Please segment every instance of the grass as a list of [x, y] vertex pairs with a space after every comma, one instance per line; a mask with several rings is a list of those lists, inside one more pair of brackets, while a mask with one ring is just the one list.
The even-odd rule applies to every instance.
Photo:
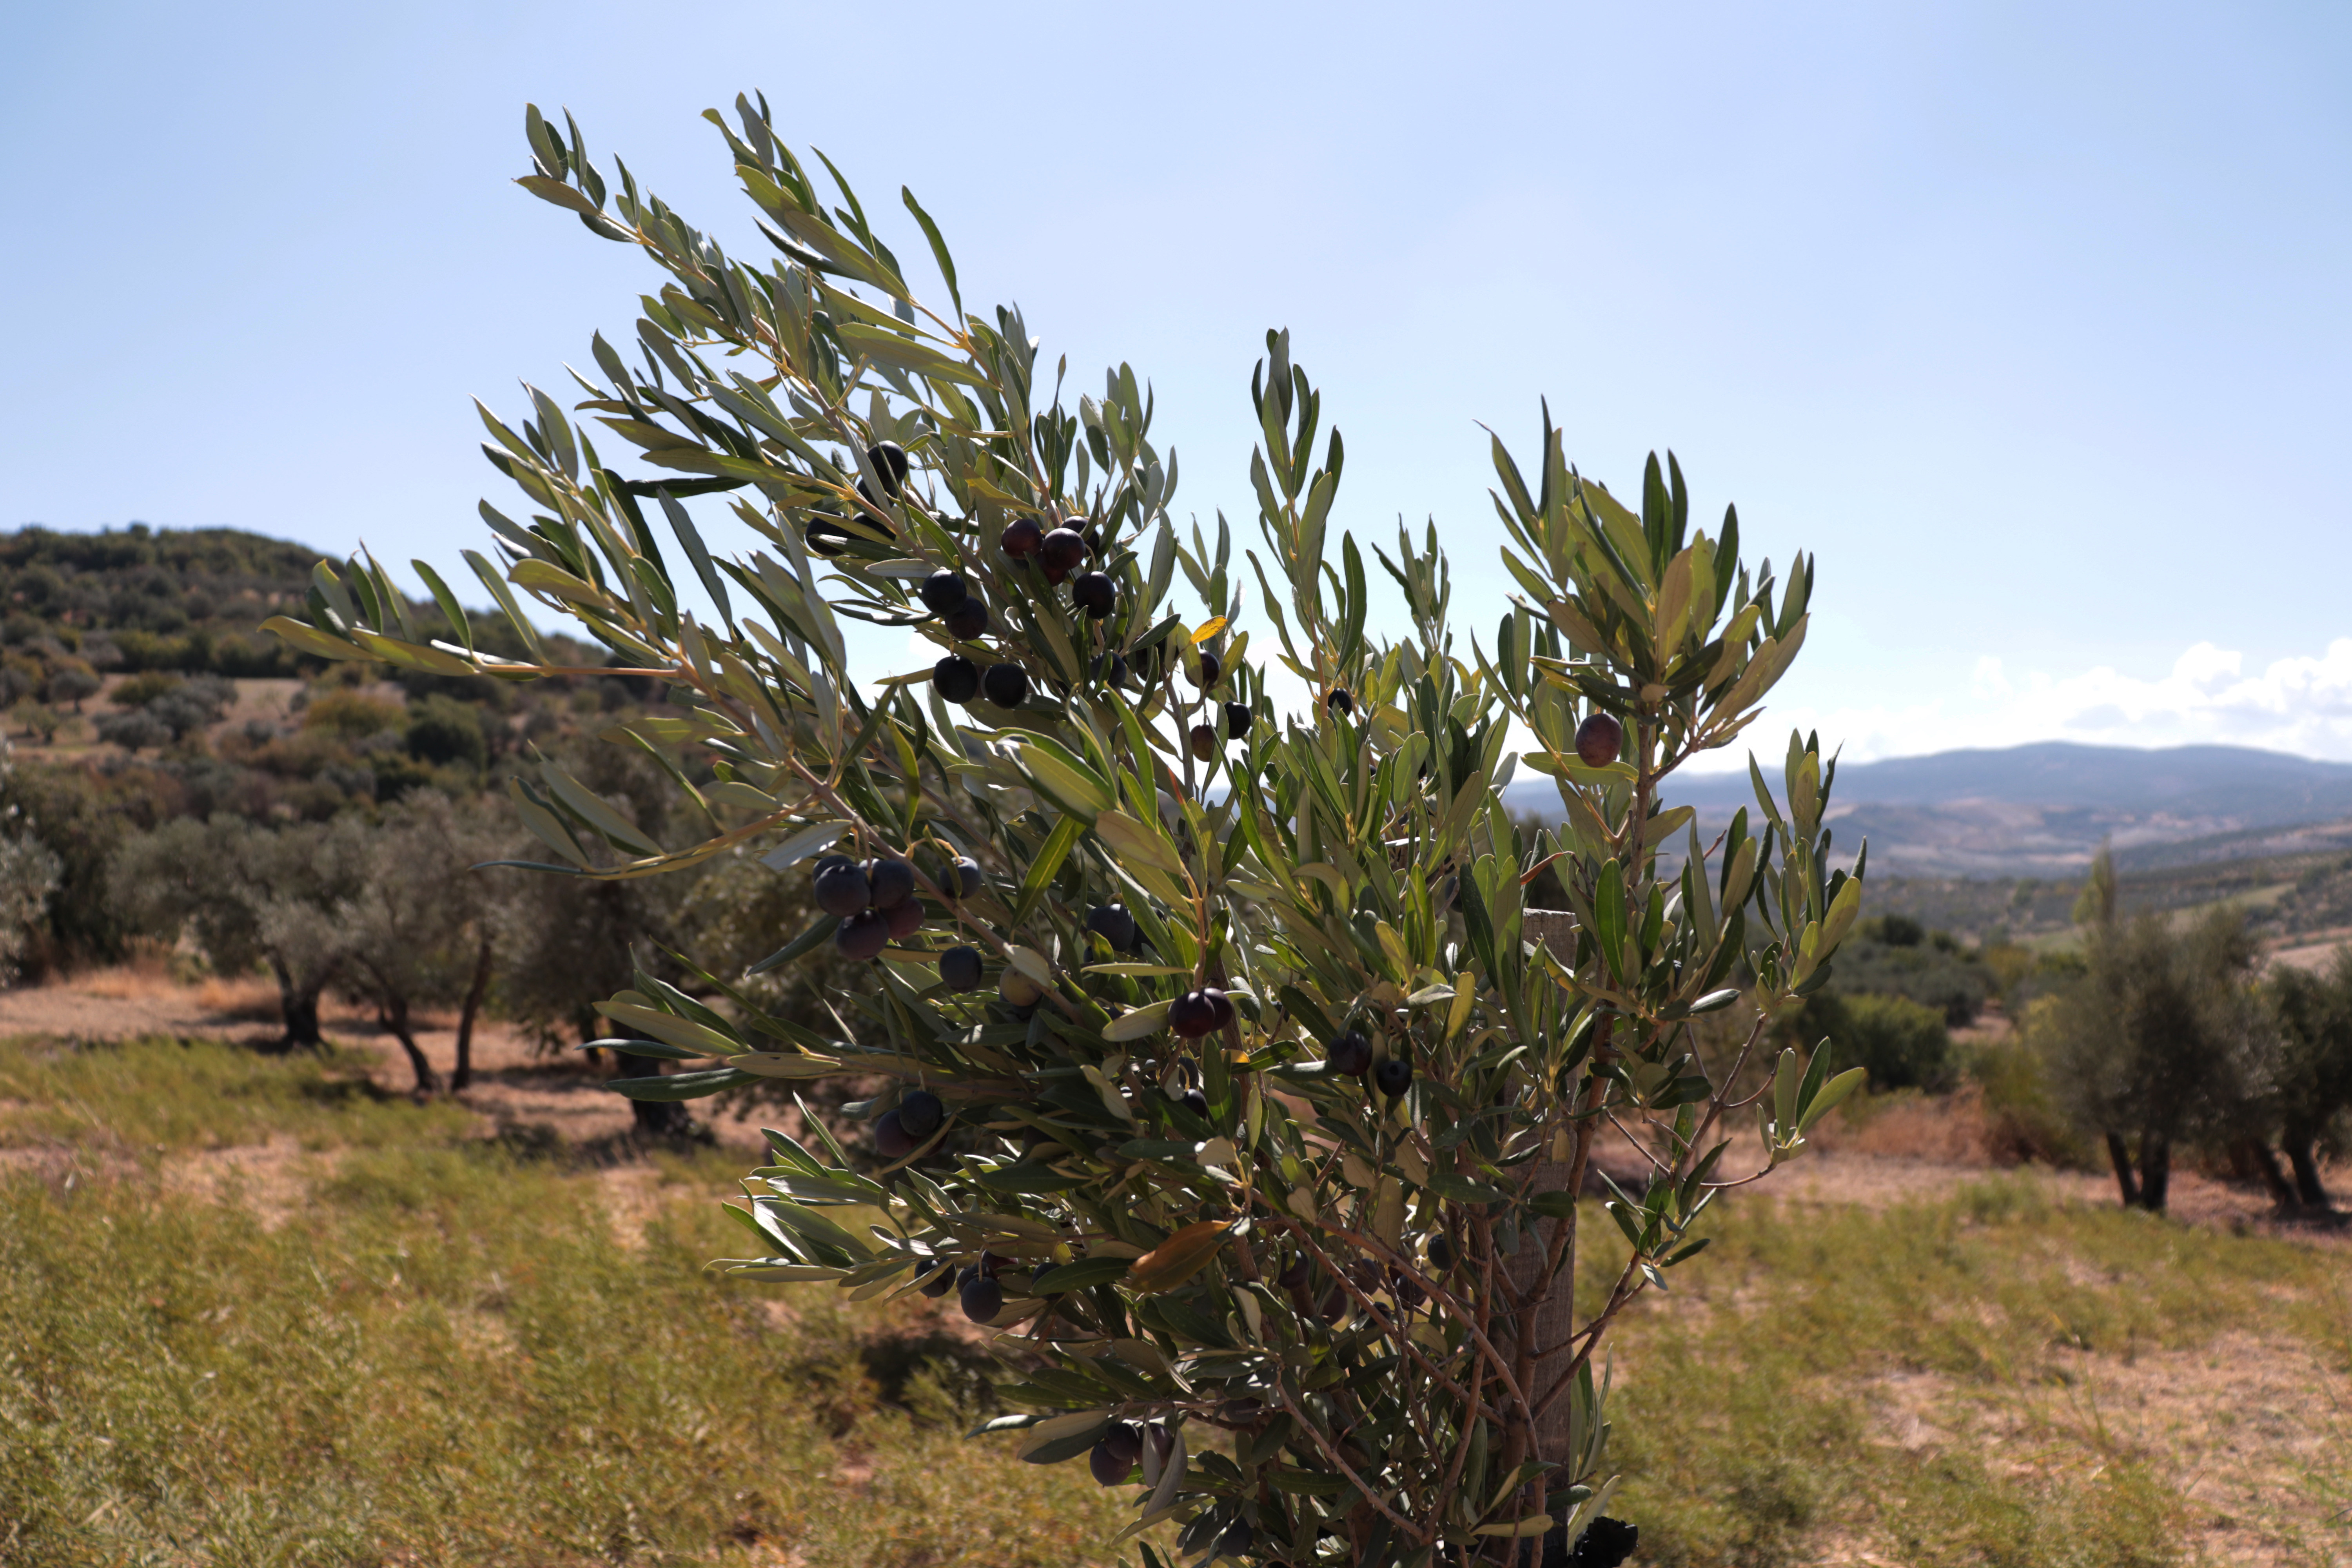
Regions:
[[[160, 1043], [83, 1051], [0, 1046], [0, 1143], [42, 1155], [0, 1178], [0, 1564], [562, 1564], [1055, 1565], [1108, 1562], [1127, 1499], [1095, 1489], [1081, 1466], [1026, 1467], [992, 1442], [966, 1443], [973, 1370], [930, 1326], [929, 1303], [845, 1305], [830, 1292], [722, 1285], [698, 1270], [738, 1242], [712, 1204], [741, 1161], [723, 1152], [667, 1160], [647, 1179], [642, 1226], [616, 1232], [608, 1177], [486, 1140], [464, 1111], [372, 1096], [344, 1063]], [[1626, 1475], [1614, 1511], [1642, 1525], [1641, 1564], [1773, 1564], [1834, 1561], [2119, 1568], [2231, 1558], [2316, 1565], [2352, 1558], [2338, 1511], [2352, 1503], [2351, 1318], [2341, 1252], [2052, 1203], [2031, 1179], [1998, 1179], [1901, 1210], [1802, 1209], [1752, 1198], [1722, 1214], [1712, 1250], [1674, 1274], [1674, 1295], [1635, 1310], [1617, 1342], [1612, 1460]], [[184, 1179], [218, 1148], [294, 1139], [293, 1202]]]
[[[2139, 1568], [2251, 1551], [2258, 1561], [2324, 1563], [2352, 1559], [2340, 1512], [2352, 1500], [2352, 1423], [2342, 1403], [2352, 1350], [2342, 1255], [2273, 1239], [2200, 1231], [2141, 1215], [2053, 1204], [2029, 1177], [1972, 1184], [1943, 1202], [1883, 1210], [1803, 1209], [1755, 1201], [1720, 1222], [1715, 1245], [1666, 1301], [1652, 1302], [1617, 1344], [1624, 1378], [1613, 1458], [1628, 1473], [1620, 1509], [1643, 1524], [1644, 1563], [1773, 1564], [1820, 1560], [1824, 1545], [1848, 1543], [1906, 1564]], [[2239, 1396], [2263, 1388], [2266, 1371], [2313, 1442], [2246, 1456], [2231, 1423]], [[2233, 1489], [2259, 1500], [2252, 1516], [2219, 1510], [2197, 1490], [2202, 1469], [2207, 1493]]]
[[[698, 1266], [737, 1243], [709, 1203], [737, 1160], [709, 1156], [674, 1168], [673, 1194], [633, 1247], [616, 1241], [597, 1179], [459, 1135], [450, 1114], [355, 1095], [332, 1102], [365, 1142], [317, 1166], [312, 1200], [273, 1226], [247, 1204], [190, 1196], [168, 1178], [174, 1152], [279, 1131], [315, 1138], [331, 1066], [252, 1058], [165, 1045], [13, 1063], [5, 1093], [16, 1100], [46, 1084], [80, 1095], [69, 1109], [16, 1106], [10, 1128], [53, 1130], [58, 1117], [150, 1158], [137, 1173], [71, 1184], [21, 1173], [0, 1184], [0, 1561], [10, 1564], [736, 1563], [800, 1563], [1038, 1565], [1085, 1562], [1125, 1521], [1079, 1467], [1037, 1469], [989, 1445], [964, 1443], [947, 1374], [926, 1367], [918, 1313], [800, 1293], [782, 1330], [769, 1310], [779, 1291], [706, 1281]], [[177, 1106], [97, 1090], [167, 1084]]]
[[130, 1046], [79, 1048], [19, 1041], [0, 1047], [0, 1147], [55, 1147], [125, 1158], [254, 1144], [289, 1136], [305, 1149], [370, 1148], [446, 1142], [471, 1127], [472, 1117], [461, 1108], [445, 1103], [422, 1108], [378, 1090], [366, 1079], [361, 1057], [334, 1053], [268, 1058], [223, 1042], [151, 1040]]

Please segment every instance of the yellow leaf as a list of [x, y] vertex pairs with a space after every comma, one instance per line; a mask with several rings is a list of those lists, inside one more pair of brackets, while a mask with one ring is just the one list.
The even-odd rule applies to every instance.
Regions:
[[1485, 1525], [1476, 1527], [1472, 1533], [1480, 1536], [1505, 1536], [1523, 1538], [1546, 1534], [1557, 1522], [1548, 1514], [1539, 1514], [1514, 1522]]
[[726, 1059], [728, 1067], [763, 1077], [784, 1079], [812, 1079], [840, 1071], [843, 1065], [836, 1058], [787, 1052], [751, 1051], [736, 1053]]
[[1196, 647], [1223, 632], [1227, 627], [1228, 620], [1223, 616], [1218, 616], [1210, 620], [1191, 633], [1191, 639]]
[[1139, 1293], [1155, 1293], [1171, 1289], [1192, 1276], [1212, 1260], [1230, 1230], [1227, 1222], [1203, 1220], [1185, 1226], [1130, 1266], [1129, 1283]]

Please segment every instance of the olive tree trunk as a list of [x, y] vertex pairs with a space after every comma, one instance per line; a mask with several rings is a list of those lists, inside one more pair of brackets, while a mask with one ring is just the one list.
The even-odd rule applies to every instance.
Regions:
[[417, 1043], [410, 1019], [408, 1001], [404, 994], [394, 993], [378, 1003], [379, 1024], [392, 1032], [401, 1045], [415, 1076], [415, 1093], [424, 1095], [438, 1092], [439, 1080], [427, 1058]]
[[2119, 1188], [2122, 1205], [2126, 1207], [2137, 1206], [2139, 1201], [2139, 1191], [2128, 1146], [2120, 1133], [2110, 1131], [2105, 1135], [2105, 1145]]
[[2315, 1151], [2315, 1136], [2297, 1129], [2283, 1141], [2294, 1177], [2296, 1194], [2303, 1205], [2325, 1210], [2331, 1204], [2321, 1179]]
[[[1572, 1216], [1530, 1223], [1521, 1233], [1517, 1252], [1509, 1257], [1507, 1279], [1513, 1299], [1524, 1304], [1513, 1319], [1503, 1325], [1508, 1338], [1506, 1349], [1522, 1390], [1538, 1405], [1571, 1366], [1577, 1220]], [[1562, 1396], [1539, 1412], [1530, 1428], [1507, 1435], [1506, 1467], [1531, 1457], [1556, 1460], [1567, 1458], [1571, 1409], [1569, 1400]], [[1552, 1161], [1548, 1149], [1538, 1159], [1530, 1193], [1574, 1191], [1581, 1182], [1593, 1121], [1582, 1121], [1567, 1160]], [[1565, 965], [1574, 964], [1576, 921], [1569, 911], [1528, 910], [1522, 915], [1524, 938], [1541, 942]]]
[[2168, 1190], [2170, 1152], [2168, 1137], [2161, 1133], [2149, 1131], [2142, 1133], [2139, 1152], [2140, 1206], [2150, 1212], [2160, 1213], [2166, 1211]]
[[2233, 1150], [2233, 1163], [2239, 1166], [2242, 1174], [2259, 1178], [2277, 1208], [2290, 1211], [2300, 1206], [2296, 1190], [2288, 1181], [2276, 1153], [2263, 1139], [2249, 1138], [2240, 1142]]
[[272, 955], [268, 961], [279, 992], [283, 1031], [280, 1048], [320, 1050], [323, 1044], [319, 1017], [319, 1000], [323, 988], [323, 978], [298, 981], [284, 959]]
[[473, 1030], [491, 979], [494, 952], [493, 940], [486, 927], [478, 938], [475, 966], [468, 988], [462, 1004], [455, 1040], [453, 1069], [450, 1080], [451, 1091], [462, 1091], [470, 1086], [472, 1075], [471, 1050]]

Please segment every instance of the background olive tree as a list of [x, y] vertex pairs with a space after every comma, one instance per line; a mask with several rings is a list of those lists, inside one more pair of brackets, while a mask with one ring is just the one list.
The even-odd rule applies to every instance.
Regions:
[[509, 852], [511, 828], [435, 792], [413, 794], [388, 810], [367, 841], [368, 864], [350, 891], [326, 916], [341, 959], [334, 981], [340, 991], [374, 1008], [383, 1026], [401, 1044], [420, 1095], [443, 1087], [416, 1037], [416, 1010], [455, 1008], [457, 1014], [449, 1089], [461, 1091], [471, 1084], [473, 1032], [489, 991], [501, 922], [499, 902], [507, 887], [476, 868]]
[[2105, 1144], [2123, 1205], [2161, 1212], [2167, 1205], [2175, 1153], [2189, 1144], [2241, 1145], [2262, 1131], [2274, 1037], [2251, 984], [2258, 952], [2242, 910], [2226, 905], [2185, 921], [2153, 912], [2126, 920], [2118, 910], [2113, 862], [2104, 849], [2095, 859], [2076, 907], [2086, 965], [2083, 977], [2028, 1020], [2050, 1064], [2051, 1081], [2077, 1126]]
[[[775, 1011], [724, 973], [680, 985], [646, 969], [598, 1005], [618, 1050], [709, 1065], [614, 1087], [668, 1100], [775, 1082], [875, 1081], [856, 1153], [814, 1121], [747, 1179], [737, 1278], [944, 1295], [1040, 1357], [991, 1423], [1040, 1463], [1086, 1456], [1105, 1485], [1137, 1484], [1137, 1526], [1170, 1520], [1187, 1555], [1382, 1563], [1497, 1558], [1581, 1538], [1609, 1496], [1601, 1343], [1625, 1307], [1706, 1244], [1694, 1227], [1717, 1192], [1763, 1176], [1859, 1079], [1792, 1051], [1743, 1074], [1770, 1023], [1821, 986], [1861, 898], [1821, 825], [1835, 767], [1799, 736], [1748, 813], [1710, 844], [1663, 794], [1677, 766], [1739, 738], [1803, 641], [1812, 563], [1749, 564], [1733, 512], [1700, 530], [1678, 465], [1652, 460], [1630, 502], [1578, 474], [1548, 416], [1525, 462], [1492, 446], [1513, 603], [1491, 607], [1492, 644], [1463, 635], [1435, 530], [1370, 550], [1333, 522], [1345, 447], [1279, 331], [1252, 377], [1257, 547], [1170, 516], [1178, 469], [1145, 382], [1123, 364], [1070, 402], [1018, 310], [967, 310], [948, 247], [910, 192], [901, 195], [946, 296], [927, 306], [853, 190], [826, 164], [835, 195], [745, 100], [719, 125], [755, 206], [764, 261], [740, 258], [531, 110], [530, 189], [662, 269], [628, 354], [598, 336], [582, 409], [644, 466], [625, 472], [543, 391], [516, 424], [484, 412], [490, 460], [523, 492], [523, 518], [484, 505], [499, 558], [466, 556], [529, 656], [491, 655], [439, 574], [417, 564], [457, 637], [431, 638], [372, 558], [320, 567], [306, 618], [268, 625], [306, 653], [522, 681], [572, 669], [541, 655], [526, 609], [567, 619], [670, 701], [608, 738], [662, 766], [704, 826], [681, 844], [547, 758], [511, 794], [552, 875], [608, 888], [755, 849], [826, 910], [751, 968], [767, 975], [829, 947], [855, 968], [821, 1011]], [[926, 638], [938, 661], [865, 686], [851, 678], [845, 616]], [[1500, 795], [1521, 763], [1558, 783], [1557, 823], [1523, 834]], [[1593, 1213], [1575, 1198], [1607, 1139], [1648, 1172]], [[712, 496], [753, 547], [714, 552], [684, 499]], [[1572, 910], [1531, 920], [1522, 889], [1549, 867]], [[1706, 1050], [1695, 1018], [1743, 1009], [1727, 1051]], [[1579, 1311], [1571, 1285], [1599, 1259], [1610, 1281]], [[1280, 670], [1306, 698], [1286, 713], [1268, 692]], [[1373, 562], [1402, 605], [1374, 616]], [[1751, 1114], [1757, 1141], [1735, 1162], [1729, 1129]]]
[[2276, 1033], [2275, 1110], [2281, 1143], [2292, 1171], [2295, 1202], [2324, 1212], [2332, 1202], [2320, 1176], [2319, 1157], [2324, 1153], [2340, 1158], [2352, 1140], [2352, 947], [2339, 947], [2326, 969], [2316, 973], [2284, 964], [2278, 967], [2265, 986]]
[[184, 934], [217, 973], [235, 975], [265, 964], [278, 985], [286, 1047], [320, 1047], [320, 1001], [349, 961], [340, 914], [361, 893], [374, 862], [369, 827], [353, 817], [268, 829], [246, 819], [220, 814], [206, 821], [181, 818], [124, 841], [109, 864], [113, 900], [131, 929], [176, 939]]

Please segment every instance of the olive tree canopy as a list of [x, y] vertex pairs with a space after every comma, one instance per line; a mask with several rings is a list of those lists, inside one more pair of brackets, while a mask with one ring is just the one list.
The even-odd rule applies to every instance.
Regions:
[[[1813, 565], [1743, 560], [1735, 512], [1702, 529], [1678, 464], [1654, 460], [1624, 499], [1577, 472], [1548, 416], [1521, 455], [1494, 440], [1494, 505], [1516, 594], [1466, 635], [1434, 528], [1370, 544], [1335, 521], [1346, 447], [1281, 331], [1251, 376], [1256, 544], [1171, 516], [1179, 469], [1147, 382], [1126, 364], [1071, 389], [1016, 308], [967, 309], [947, 245], [909, 191], [902, 203], [945, 298], [927, 302], [848, 183], [789, 151], [761, 104], [739, 100], [733, 123], [713, 112], [756, 213], [756, 256], [739, 257], [532, 110], [529, 188], [660, 270], [627, 352], [598, 336], [576, 411], [535, 388], [519, 422], [484, 413], [490, 460], [523, 494], [520, 518], [484, 504], [496, 551], [466, 561], [529, 647], [531, 613], [566, 618], [670, 700], [606, 738], [659, 759], [709, 826], [698, 843], [657, 842], [552, 762], [512, 789], [553, 875], [643, 879], [753, 844], [829, 910], [755, 967], [791, 965], [827, 944], [865, 966], [823, 1016], [765, 1012], [720, 974], [694, 994], [646, 974], [601, 1005], [631, 1049], [697, 1066], [614, 1086], [635, 1095], [712, 1095], [764, 1079], [878, 1081], [863, 1144], [772, 1134], [772, 1161], [749, 1177], [736, 1278], [943, 1295], [1051, 1362], [1006, 1391], [1019, 1413], [988, 1422], [1041, 1463], [1087, 1455], [1104, 1483], [1137, 1485], [1137, 1524], [1177, 1521], [1181, 1551], [1253, 1561], [1428, 1563], [1577, 1539], [1607, 1500], [1607, 1426], [1593, 1355], [1627, 1304], [1704, 1245], [1691, 1229], [1715, 1194], [1789, 1157], [1858, 1077], [1791, 1054], [1741, 1078], [1769, 1021], [1819, 987], [1861, 897], [1821, 826], [1835, 765], [1793, 736], [1773, 786], [1710, 843], [1663, 791], [1689, 758], [1740, 739], [1803, 641]], [[559, 667], [488, 655], [442, 577], [417, 564], [457, 636], [433, 641], [372, 558], [320, 567], [307, 620], [269, 623], [292, 646], [326, 657], [530, 680]], [[935, 650], [878, 683], [851, 679], [845, 618], [920, 637]], [[1500, 794], [1521, 766], [1558, 784], [1558, 825], [1522, 835]], [[1597, 1209], [1576, 1200], [1605, 1138], [1649, 1170]], [[1573, 908], [1541, 942], [1521, 889], [1549, 862]], [[749, 548], [712, 549], [689, 499], [722, 509]], [[1744, 1009], [1725, 1051], [1702, 1050], [1699, 1015]], [[1611, 1279], [1580, 1315], [1570, 1288], [1593, 1254]], [[1760, 1137], [1733, 1170], [1730, 1116]]]

